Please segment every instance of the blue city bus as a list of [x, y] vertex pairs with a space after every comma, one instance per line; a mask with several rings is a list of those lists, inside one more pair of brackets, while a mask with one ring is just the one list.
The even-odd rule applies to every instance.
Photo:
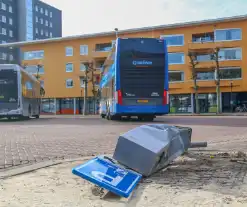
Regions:
[[100, 92], [100, 103], [99, 112], [102, 118], [106, 118], [109, 120], [116, 120], [125, 117], [129, 118], [136, 117], [140, 120], [152, 121], [157, 116], [168, 114], [169, 110], [169, 102], [168, 91], [169, 87], [168, 80], [168, 57], [166, 41], [162, 39], [152, 38], [118, 38], [103, 66], [102, 72], [102, 76], [99, 90]]

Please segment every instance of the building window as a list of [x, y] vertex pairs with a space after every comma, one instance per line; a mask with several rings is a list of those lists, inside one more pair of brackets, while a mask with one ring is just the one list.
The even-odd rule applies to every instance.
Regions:
[[9, 36], [12, 37], [13, 37], [13, 31], [11, 30], [9, 30]]
[[204, 55], [197, 55], [196, 58], [197, 61], [200, 62], [212, 61], [213, 59], [211, 55], [207, 54], [202, 54]]
[[36, 73], [40, 74], [44, 74], [44, 68], [42, 65], [39, 69], [39, 72], [38, 69], [37, 65], [29, 65], [27, 66], [26, 66], [25, 70], [30, 73], [33, 74], [38, 74]]
[[52, 32], [50, 32], [50, 36], [52, 39], [53, 35]]
[[241, 60], [242, 58], [242, 49], [240, 48], [224, 48], [226, 49], [221, 49], [219, 52], [219, 57], [221, 58], [218, 58], [222, 61], [227, 60]]
[[35, 29], [36, 33], [37, 35], [38, 33], [38, 28]]
[[241, 40], [242, 38], [242, 33], [241, 29], [223, 29], [221, 30], [215, 30], [215, 40], [218, 41], [228, 41]]
[[66, 72], [73, 72], [73, 63], [67, 63], [66, 66]]
[[9, 60], [12, 61], [14, 60], [14, 58], [12, 54], [9, 55]]
[[169, 97], [170, 109], [170, 113], [192, 113], [193, 111], [193, 109], [191, 101], [191, 94], [182, 94], [178, 95], [170, 95]]
[[85, 87], [85, 77], [80, 77], [80, 87], [83, 88]]
[[207, 71], [205, 72], [197, 72], [197, 80], [200, 80], [198, 81], [203, 80], [215, 80], [215, 72], [213, 71]]
[[12, 13], [13, 11], [13, 10], [12, 6], [9, 6], [9, 12]]
[[184, 72], [182, 71], [169, 71], [169, 82], [180, 82], [184, 81]]
[[43, 29], [41, 29], [41, 35], [45, 34], [44, 33]]
[[48, 11], [49, 10], [45, 9], [45, 15], [48, 16]]
[[3, 23], [6, 23], [6, 16], [2, 15], [2, 19], [1, 17]]
[[42, 15], [43, 13], [43, 8], [40, 8], [40, 11]]
[[96, 44], [95, 51], [104, 52], [109, 52], [112, 48], [112, 43], [103, 43], [101, 44]]
[[48, 37], [48, 31], [45, 32], [46, 37]]
[[52, 29], [53, 25], [52, 22], [50, 22], [50, 26]]
[[220, 79], [227, 80], [237, 79], [241, 79], [242, 77], [242, 73], [241, 68], [220, 68]]
[[168, 63], [171, 64], [184, 64], [184, 53], [168, 53]]
[[88, 55], [88, 45], [80, 45], [80, 55]]
[[66, 82], [66, 88], [72, 88], [74, 85], [73, 80], [71, 79], [67, 79]]
[[5, 35], [7, 34], [7, 32], [5, 28], [2, 28], [2, 34]]
[[38, 6], [36, 4], [35, 9], [38, 13]]
[[11, 18], [9, 18], [9, 24], [12, 25], [13, 25], [13, 19]]
[[47, 27], [48, 25], [48, 21], [46, 19], [45, 24]]
[[167, 46], [183, 46], [184, 44], [184, 35], [162, 35], [161, 38], [166, 40]]
[[1, 8], [2, 10], [6, 10], [6, 4], [2, 2], [1, 4]]
[[85, 63], [81, 62], [80, 65], [80, 71], [86, 71], [87, 68]]
[[24, 52], [24, 60], [28, 60], [39, 59], [43, 59], [44, 55], [44, 51], [42, 50], [38, 51], [32, 51]]
[[42, 25], [43, 23], [43, 19], [41, 17], [40, 22]]
[[50, 18], [52, 18], [53, 14], [52, 16], [52, 12], [50, 12]]
[[73, 47], [66, 47], [65, 51], [66, 49], [66, 56], [73, 56]]
[[38, 17], [37, 16], [35, 17], [36, 23], [38, 23]]

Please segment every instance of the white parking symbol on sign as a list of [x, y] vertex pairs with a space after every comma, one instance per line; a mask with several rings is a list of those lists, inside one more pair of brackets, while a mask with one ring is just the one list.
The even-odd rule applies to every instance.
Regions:
[[[92, 171], [92, 173], [91, 171], [92, 175], [98, 179], [110, 184], [114, 186], [117, 186], [123, 179], [123, 177], [119, 176], [113, 177], [111, 176], [98, 171]], [[110, 180], [108, 180], [104, 178], [108, 178]]]

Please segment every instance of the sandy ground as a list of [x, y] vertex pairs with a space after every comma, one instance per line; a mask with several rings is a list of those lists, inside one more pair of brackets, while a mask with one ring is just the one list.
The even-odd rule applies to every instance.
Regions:
[[[42, 169], [32, 172], [2, 180], [0, 180], [0, 206], [26, 207], [30, 206], [69, 207], [79, 206], [84, 207], [120, 207], [135, 206], [139, 207], [186, 206], [247, 206], [247, 178], [246, 180], [247, 165], [244, 161], [244, 155], [240, 154], [231, 155], [226, 153], [222, 154], [203, 153], [196, 151], [191, 151], [185, 156], [181, 157], [172, 164], [167, 170], [161, 171], [149, 178], [142, 181], [132, 194], [130, 198], [126, 199], [115, 196], [109, 196], [102, 199], [96, 187], [71, 173], [72, 168], [86, 161], [85, 160], [62, 164]], [[239, 162], [232, 162], [232, 159], [237, 160]]]

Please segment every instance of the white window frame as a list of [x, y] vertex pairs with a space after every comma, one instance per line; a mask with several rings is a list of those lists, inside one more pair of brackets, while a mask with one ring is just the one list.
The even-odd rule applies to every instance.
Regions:
[[43, 8], [40, 8], [40, 13], [43, 14]]
[[[66, 72], [66, 73], [70, 73], [74, 71], [74, 64], [72, 62], [68, 62], [68, 64], [67, 62], [65, 66]], [[72, 70], [71, 71], [67, 71], [67, 65], [71, 65], [72, 66]]]
[[80, 45], [80, 55], [84, 56], [88, 55], [88, 45]]
[[177, 47], [184, 46], [184, 41], [185, 43], [184, 38], [184, 34], [175, 34], [173, 35], [160, 35], [160, 39], [164, 39], [166, 37], [171, 37], [182, 36], [183, 37], [183, 41], [182, 45], [168, 45], [167, 43], [167, 47]]
[[13, 30], [9, 30], [9, 36], [12, 37], [13, 37]]
[[50, 14], [49, 15], [51, 19], [53, 15], [51, 11], [50, 10]]
[[45, 20], [45, 26], [49, 26], [49, 24], [48, 20]]
[[45, 34], [46, 37], [49, 37], [48, 31], [46, 31]]
[[185, 80], [185, 72], [182, 70], [170, 70], [168, 71], [168, 75], [169, 77], [169, 73], [183, 73], [183, 80], [181, 81], [169, 81], [169, 83], [183, 83]]
[[[74, 53], [74, 50], [72, 46], [69, 46], [65, 47], [65, 55], [68, 57], [72, 57]], [[67, 50], [71, 50], [72, 51], [71, 54], [66, 53], [69, 51]]]
[[40, 18], [40, 23], [43, 24], [44, 20], [43, 22], [43, 18]]
[[241, 55], [240, 59], [220, 59], [219, 57], [219, 61], [237, 61], [242, 60], [242, 48], [240, 47], [236, 48], [224, 48], [220, 49], [219, 53], [222, 51], [232, 50], [236, 49], [240, 49], [241, 53]]
[[51, 31], [49, 34], [50, 38], [54, 37], [53, 36], [53, 33]]
[[1, 9], [6, 11], [6, 4], [2, 2], [1, 3]]
[[1, 32], [3, 35], [7, 35], [7, 29], [2, 27], [2, 31]]
[[[242, 36], [243, 36], [242, 29], [240, 28], [226, 28], [222, 29], [215, 29], [214, 32], [215, 42], [226, 42], [237, 41], [241, 41], [243, 37]], [[216, 33], [216, 31], [220, 31], [224, 30], [222, 31], [230, 30], [234, 30], [235, 29], [239, 29], [241, 31], [241, 38], [240, 39], [232, 40], [217, 40]]]
[[7, 19], [5, 15], [2, 15], [1, 18], [2, 22], [5, 23], [6, 23]]
[[51, 29], [53, 27], [53, 23], [51, 21], [49, 25], [50, 27]]
[[35, 18], [37, 24], [39, 22], [39, 18], [37, 16]]
[[[80, 88], [85, 88], [85, 78], [80, 77]], [[81, 83], [82, 82], [84, 83]]]
[[39, 32], [38, 28], [35, 28], [35, 29], [36, 34], [40, 33]]
[[[73, 79], [69, 78], [71, 79], [66, 79], [66, 88], [73, 88], [74, 87], [74, 83]], [[73, 86], [68, 86], [67, 83], [68, 81], [72, 81], [73, 82]]]
[[37, 5], [36, 4], [35, 9], [38, 13], [39, 9]]
[[86, 70], [87, 69], [82, 70], [81, 67], [82, 63], [84, 66], [86, 62], [80, 62], [80, 70], [81, 72], [85, 72]]
[[11, 5], [9, 7], [9, 12], [12, 13], [13, 13], [13, 9]]
[[45, 15], [48, 16], [48, 11], [49, 10], [45, 9]]
[[9, 20], [9, 24], [12, 25], [13, 25], [13, 20], [10, 16]]
[[41, 29], [40, 34], [43, 35], [44, 33], [43, 29]]
[[169, 54], [183, 54], [183, 63], [169, 63], [169, 60], [168, 63], [170, 65], [180, 65], [185, 64], [185, 56], [184, 52], [169, 52], [168, 55], [169, 57]]
[[[225, 70], [229, 69], [227, 70], [231, 69], [235, 70], [233, 69], [241, 69], [241, 76], [242, 74], [241, 78], [237, 78], [233, 79], [234, 78], [228, 79], [219, 79], [223, 81], [227, 80], [225, 81], [234, 80], [242, 80], [243, 75], [243, 71], [241, 67], [223, 67], [219, 69], [221, 70]], [[215, 81], [217, 77], [217, 72], [215, 69]]]

